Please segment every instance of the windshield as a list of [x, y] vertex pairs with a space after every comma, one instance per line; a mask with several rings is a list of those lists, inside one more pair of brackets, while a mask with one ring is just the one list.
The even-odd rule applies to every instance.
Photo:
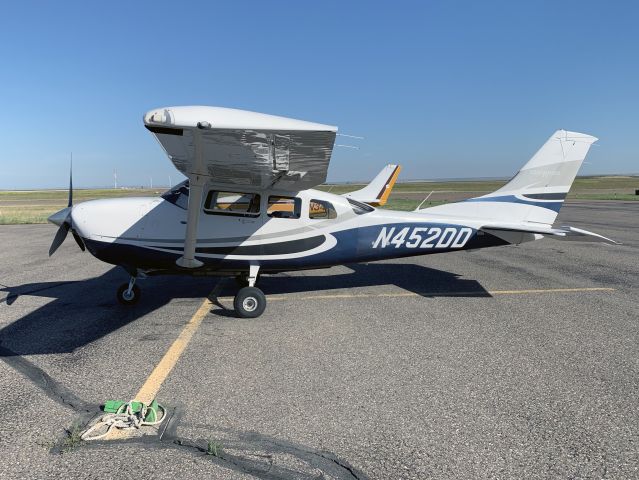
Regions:
[[185, 180], [164, 193], [161, 197], [165, 200], [185, 210], [186, 210], [188, 206], [189, 186], [188, 180]]
[[354, 212], [355, 213], [359, 215], [365, 214], [375, 210], [374, 208], [367, 204], [351, 199], [352, 198], [347, 198], [347, 199], [351, 206]]

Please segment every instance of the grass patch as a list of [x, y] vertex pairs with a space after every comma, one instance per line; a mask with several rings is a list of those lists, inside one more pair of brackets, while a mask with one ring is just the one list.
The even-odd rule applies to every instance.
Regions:
[[[393, 210], [406, 211], [412, 211], [416, 209], [423, 200], [406, 199], [400, 198], [394, 198], [391, 194], [391, 197], [387, 203], [383, 206], [378, 208]], [[428, 201], [424, 202], [420, 208], [426, 208], [447, 203], [447, 201], [442, 200], [440, 201]]]
[[207, 442], [206, 454], [211, 455], [216, 457], [220, 457], [222, 453], [223, 447], [222, 443], [213, 439], [209, 439]]
[[639, 195], [632, 194], [614, 193], [575, 193], [573, 194], [569, 194], [568, 198], [576, 199], [593, 200], [609, 200], [632, 201], [639, 201]]
[[66, 430], [66, 436], [59, 444], [60, 453], [68, 453], [76, 449], [80, 446], [83, 441], [81, 437], [82, 433], [82, 429], [80, 425], [75, 422], [70, 428]]

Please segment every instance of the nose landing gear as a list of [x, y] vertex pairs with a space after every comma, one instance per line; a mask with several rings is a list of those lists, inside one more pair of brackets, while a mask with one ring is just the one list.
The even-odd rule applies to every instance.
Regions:
[[136, 304], [139, 300], [141, 295], [141, 291], [139, 287], [135, 283], [136, 277], [132, 276], [129, 282], [121, 285], [117, 291], [117, 298], [120, 303], [128, 306]]

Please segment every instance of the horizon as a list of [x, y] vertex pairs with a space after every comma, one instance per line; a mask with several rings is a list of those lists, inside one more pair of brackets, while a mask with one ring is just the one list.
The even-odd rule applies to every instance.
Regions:
[[[436, 183], [457, 182], [508, 181], [512, 176], [485, 177], [466, 177], [436, 178], [424, 179], [426, 178], [406, 179], [397, 178], [396, 184], [411, 183]], [[173, 185], [159, 184], [155, 186], [134, 184], [128, 185], [118, 185], [117, 187], [105, 185], [89, 186], [77, 186], [74, 179], [73, 190], [156, 190], [168, 190], [187, 178], [186, 177]], [[639, 172], [637, 173], [627, 173], [589, 174], [577, 175], [575, 179], [592, 178], [615, 177], [639, 178]], [[26, 192], [49, 191], [68, 191], [68, 185], [55, 187], [43, 188], [7, 189], [0, 188], [0, 192]], [[373, 178], [366, 180], [352, 180], [331, 182], [327, 181], [317, 186], [339, 185], [341, 186], [348, 185], [367, 185]]]

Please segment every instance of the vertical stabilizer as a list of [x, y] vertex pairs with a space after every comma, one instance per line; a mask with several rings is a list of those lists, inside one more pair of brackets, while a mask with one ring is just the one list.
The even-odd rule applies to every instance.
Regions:
[[590, 135], [562, 130], [558, 130], [548, 140], [506, 185], [492, 193], [457, 203], [444, 205], [422, 210], [431, 213], [443, 213], [474, 218], [480, 218], [511, 222], [530, 222], [548, 224], [553, 223], [590, 147], [598, 139]]

